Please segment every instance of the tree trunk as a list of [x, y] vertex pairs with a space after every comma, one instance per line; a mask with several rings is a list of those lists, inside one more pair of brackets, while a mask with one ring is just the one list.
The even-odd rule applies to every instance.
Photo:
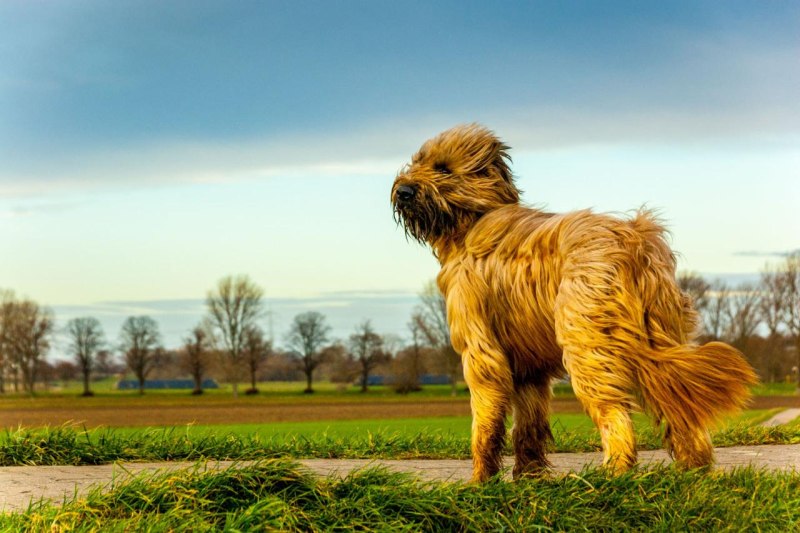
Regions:
[[193, 373], [194, 385], [194, 389], [192, 393], [194, 395], [198, 395], [203, 393], [202, 384], [202, 377], [199, 373], [195, 373], [194, 375]]
[[141, 376], [138, 376], [139, 386], [139, 394], [144, 396], [145, 392], [145, 379], [143, 375], [139, 375]]
[[304, 393], [309, 394], [310, 394], [314, 392], [312, 386], [312, 371], [308, 370], [310, 371], [306, 371], [307, 385], [306, 390], [305, 388]]
[[238, 379], [234, 379], [232, 383], [232, 388], [233, 398], [237, 400], [239, 396], [238, 391]]
[[35, 385], [36, 375], [35, 366], [28, 367], [28, 361], [25, 361], [23, 368], [23, 386], [32, 397], [34, 394], [34, 389]]
[[361, 393], [366, 393], [368, 390], [368, 377], [369, 371], [365, 368], [362, 369], [361, 384]]
[[88, 397], [86, 396], [91, 396], [93, 395], [90, 389], [89, 382], [90, 384], [90, 374], [88, 370], [83, 371], [83, 377], [84, 389], [83, 396]]

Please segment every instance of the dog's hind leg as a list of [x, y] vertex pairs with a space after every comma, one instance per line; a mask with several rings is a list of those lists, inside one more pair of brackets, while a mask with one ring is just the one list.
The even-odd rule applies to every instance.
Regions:
[[710, 466], [714, 459], [714, 451], [709, 432], [705, 427], [689, 427], [678, 430], [668, 421], [666, 425], [665, 440], [668, 451], [675, 460], [677, 465], [682, 468], [700, 468]]
[[635, 438], [630, 413], [633, 399], [626, 388], [624, 380], [620, 380], [616, 371], [610, 371], [600, 362], [595, 354], [577, 351], [574, 347], [566, 347], [564, 353], [565, 365], [570, 375], [576, 395], [600, 432], [604, 454], [603, 464], [614, 473], [621, 473], [632, 467], [636, 462], [637, 457], [635, 445]]
[[549, 423], [549, 407], [551, 392], [549, 380], [544, 380], [540, 383], [527, 383], [517, 386], [512, 396], [514, 423], [512, 434], [515, 456], [515, 465], [513, 471], [514, 479], [527, 475], [536, 475], [550, 466], [546, 458], [547, 445], [553, 439]]
[[577, 275], [563, 279], [559, 289], [555, 310], [555, 324], [557, 339], [563, 351], [564, 364], [572, 380], [574, 391], [600, 432], [604, 451], [604, 464], [614, 472], [623, 472], [636, 463], [635, 439], [630, 414], [636, 402], [633, 392], [635, 388], [635, 370], [631, 362], [634, 353], [623, 308], [624, 304], [615, 285], [615, 271], [607, 262], [596, 260], [576, 270]]

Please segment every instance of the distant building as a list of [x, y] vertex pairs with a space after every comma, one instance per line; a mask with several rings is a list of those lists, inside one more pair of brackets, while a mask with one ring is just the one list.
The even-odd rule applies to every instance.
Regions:
[[[422, 374], [419, 379], [419, 385], [447, 385], [452, 383], [449, 376], [441, 374]], [[390, 385], [394, 383], [394, 376], [376, 375], [370, 375], [367, 381], [367, 386]], [[360, 381], [354, 384], [360, 386]]]
[[[190, 379], [155, 379], [153, 380], [145, 380], [144, 385], [144, 389], [194, 389], [194, 381]], [[139, 380], [118, 380], [117, 387], [118, 390], [139, 390]], [[214, 379], [205, 379], [202, 383], [202, 389], [216, 389], [220, 387]]]

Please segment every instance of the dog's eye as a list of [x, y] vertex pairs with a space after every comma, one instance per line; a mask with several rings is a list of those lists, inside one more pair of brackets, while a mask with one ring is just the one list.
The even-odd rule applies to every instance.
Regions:
[[434, 165], [434, 171], [435, 171], [442, 174], [451, 174], [452, 172], [451, 170], [447, 164], [442, 162], [439, 162]]

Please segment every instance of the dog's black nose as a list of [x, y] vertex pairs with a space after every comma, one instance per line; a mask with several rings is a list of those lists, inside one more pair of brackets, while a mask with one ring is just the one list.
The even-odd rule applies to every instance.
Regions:
[[414, 187], [406, 185], [402, 185], [397, 188], [396, 196], [398, 201], [402, 203], [406, 203], [412, 200], [416, 194], [416, 190]]

